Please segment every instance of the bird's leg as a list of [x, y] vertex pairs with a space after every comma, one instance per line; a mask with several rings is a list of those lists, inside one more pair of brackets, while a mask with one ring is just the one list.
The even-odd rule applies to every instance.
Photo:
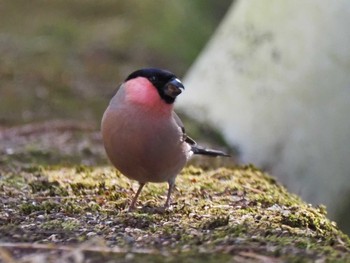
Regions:
[[135, 205], [139, 195], [140, 195], [141, 191], [145, 184], [146, 183], [141, 183], [140, 181], [139, 186], [139, 187], [133, 199], [129, 208], [129, 211], [132, 211], [135, 207]]
[[173, 180], [169, 180], [171, 181], [168, 181], [169, 186], [168, 190], [167, 197], [164, 207], [167, 208], [169, 207], [171, 200], [171, 194], [173, 189], [175, 185], [175, 181]]

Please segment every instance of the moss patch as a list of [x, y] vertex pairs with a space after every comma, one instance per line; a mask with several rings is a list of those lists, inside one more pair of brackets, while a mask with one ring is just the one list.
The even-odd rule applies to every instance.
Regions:
[[8, 172], [2, 175], [0, 183], [2, 204], [0, 231], [2, 235], [1, 242], [32, 242], [63, 244], [67, 243], [78, 244], [100, 237], [106, 247], [113, 247], [150, 250], [162, 257], [165, 250], [170, 255], [193, 253], [217, 255], [233, 255], [237, 259], [256, 260], [260, 257], [283, 260], [301, 260], [310, 261], [319, 259], [336, 260], [349, 260], [350, 243], [348, 237], [339, 231], [335, 223], [327, 220], [324, 206], [313, 207], [305, 203], [298, 197], [289, 193], [271, 177], [252, 166], [214, 169], [204, 169], [192, 166], [186, 167], [178, 178], [171, 208], [167, 210], [162, 210], [167, 188], [167, 184], [150, 184], [146, 186], [140, 197], [137, 210], [133, 212], [126, 211], [137, 186], [109, 166], [44, 166], [21, 168], [15, 172]]
[[253, 166], [235, 167], [225, 158], [227, 168], [217, 159], [202, 158], [194, 161], [197, 165], [186, 167], [178, 177], [170, 209], [162, 209], [166, 196], [167, 184], [147, 184], [141, 194], [136, 211], [128, 213], [127, 209], [138, 185], [124, 176], [108, 165], [98, 132], [81, 124], [62, 122], [53, 122], [44, 124], [25, 126], [0, 133], [0, 143], [5, 146], [0, 151], [0, 257], [6, 254], [12, 260], [18, 258], [30, 263], [29, 254], [41, 255], [47, 263], [59, 258], [73, 263], [72, 254], [96, 262], [111, 261], [124, 262], [128, 261], [141, 262], [148, 260], [154, 262], [229, 262], [233, 261], [244, 262], [280, 262], [349, 261], [350, 239], [338, 229], [335, 223], [327, 219], [325, 206], [314, 207], [303, 202], [298, 196], [291, 194], [273, 178]]

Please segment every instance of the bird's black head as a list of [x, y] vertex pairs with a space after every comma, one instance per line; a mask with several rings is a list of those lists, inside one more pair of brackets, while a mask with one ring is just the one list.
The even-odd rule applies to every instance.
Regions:
[[142, 77], [146, 78], [154, 85], [158, 92], [160, 96], [166, 103], [170, 104], [174, 103], [177, 96], [181, 93], [181, 89], [184, 89], [184, 87], [180, 80], [172, 73], [168, 71], [160, 69], [154, 68], [147, 68], [141, 69], [136, 71], [132, 73], [127, 77], [125, 81], [127, 81], [138, 77]]

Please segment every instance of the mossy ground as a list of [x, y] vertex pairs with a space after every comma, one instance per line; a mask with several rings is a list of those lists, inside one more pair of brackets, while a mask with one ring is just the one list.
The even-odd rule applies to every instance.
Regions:
[[[158, 209], [164, 203], [166, 184], [149, 184], [140, 196], [139, 209], [132, 213], [125, 211], [137, 185], [123, 177], [108, 165], [95, 125], [60, 122], [25, 126], [18, 129], [5, 129], [1, 127], [57, 118], [83, 120], [97, 124], [115, 86], [133, 69], [150, 65], [168, 68], [180, 76], [184, 74], [215, 28], [231, 1], [158, 1], [154, 9], [154, 0], [142, 1], [46, 1], [7, 0], [1, 2], [0, 71], [0, 262], [82, 262], [87, 259], [91, 262], [236, 262], [327, 261], [348, 261], [349, 241], [326, 216], [323, 207], [315, 208], [307, 205], [297, 197], [289, 194], [270, 177], [253, 167], [213, 168], [231, 166], [219, 159], [196, 161], [199, 166], [187, 167], [178, 178], [171, 209], [164, 211]], [[205, 132], [201, 129], [195, 129], [185, 122], [196, 139]]]
[[[1, 200], [0, 221], [0, 253], [5, 263], [25, 259], [34, 262], [39, 255], [45, 262], [59, 258], [69, 263], [89, 258], [93, 261], [142, 262], [148, 261], [226, 262], [234, 260], [241, 262], [282, 262], [286, 261], [307, 262], [316, 260], [350, 262], [350, 239], [338, 230], [336, 224], [327, 219], [325, 206], [313, 207], [305, 203], [298, 197], [289, 193], [271, 177], [253, 166], [222, 168], [210, 168], [205, 158], [206, 165], [186, 167], [178, 177], [171, 207], [166, 210], [161, 209], [165, 200], [167, 184], [149, 184], [144, 188], [135, 211], [128, 213], [127, 208], [138, 184], [129, 180], [106, 163], [98, 134], [94, 131], [72, 131], [58, 132], [47, 131], [33, 135], [18, 135], [11, 137], [13, 148], [5, 147], [0, 156], [0, 196]], [[59, 147], [52, 138], [61, 142]], [[60, 139], [63, 133], [66, 140]]]

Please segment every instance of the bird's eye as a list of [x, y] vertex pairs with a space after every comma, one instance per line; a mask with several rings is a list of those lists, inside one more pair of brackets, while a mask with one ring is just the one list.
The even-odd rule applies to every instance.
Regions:
[[154, 82], [155, 80], [156, 82], [156, 77], [155, 76], [151, 76], [150, 79], [150, 81]]

